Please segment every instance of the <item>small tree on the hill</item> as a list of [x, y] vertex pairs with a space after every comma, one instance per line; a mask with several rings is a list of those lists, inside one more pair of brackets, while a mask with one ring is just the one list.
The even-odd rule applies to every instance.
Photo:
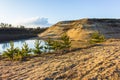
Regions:
[[41, 41], [37, 40], [36, 40], [34, 44], [35, 49], [33, 50], [34, 54], [36, 54], [40, 55], [42, 53], [41, 48], [42, 50], [43, 46], [41, 46]]
[[24, 43], [22, 49], [22, 51], [26, 54], [32, 51], [30, 50], [27, 43]]
[[60, 53], [63, 48], [62, 45], [63, 44], [59, 41], [53, 41], [53, 45], [52, 43], [53, 47], [53, 48], [56, 52]]
[[18, 56], [18, 59], [22, 60], [26, 58], [24, 57], [26, 57], [30, 54], [27, 54], [31, 52], [31, 48], [30, 50], [27, 43], [24, 43], [21, 50], [19, 50], [16, 56], [17, 58]]
[[45, 52], [50, 52], [53, 48], [53, 43], [54, 41], [52, 39], [48, 38], [48, 41], [47, 39], [45, 45], [47, 46], [44, 46], [45, 50]]
[[103, 42], [105, 41], [105, 36], [99, 33], [100, 32], [94, 32], [96, 33], [92, 33], [91, 38], [89, 42], [92, 44]]
[[69, 37], [65, 32], [61, 37], [62, 43], [62, 48], [65, 49], [70, 49], [71, 45], [71, 41]]
[[15, 54], [20, 50], [18, 48], [14, 48], [14, 43], [12, 42], [10, 42], [10, 48], [3, 52], [3, 56], [4, 56], [10, 59], [10, 60], [14, 60], [14, 58]]
[[59, 53], [61, 52], [61, 53], [66, 50], [69, 50], [71, 47], [71, 42], [69, 36], [67, 34], [63, 34], [60, 38], [60, 40], [51, 40], [50, 37], [47, 41], [47, 43], [49, 50], [53, 49], [55, 51]]

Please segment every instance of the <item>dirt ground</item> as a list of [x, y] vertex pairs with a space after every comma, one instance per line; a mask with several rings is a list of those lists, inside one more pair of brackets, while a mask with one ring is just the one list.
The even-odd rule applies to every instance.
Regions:
[[15, 62], [1, 60], [0, 63], [0, 80], [120, 80], [120, 40], [110, 40], [106, 42], [100, 45], [99, 45], [88, 47], [81, 49], [80, 48], [73, 50], [70, 52], [63, 55], [50, 54], [46, 54], [46, 55], [41, 57], [37, 57], [33, 58], [28, 61], [20, 62], [15, 61]]

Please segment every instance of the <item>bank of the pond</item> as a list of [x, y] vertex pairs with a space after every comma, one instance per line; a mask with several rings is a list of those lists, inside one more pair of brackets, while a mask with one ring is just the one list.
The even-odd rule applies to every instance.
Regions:
[[29, 28], [19, 27], [21, 28], [17, 27], [12, 27], [14, 26], [10, 27], [0, 27], [0, 42], [2, 42], [14, 40], [26, 39], [34, 37], [35, 37], [39, 36], [37, 35], [45, 31], [47, 28], [39, 28], [41, 27], [33, 28]]
[[0, 34], [0, 43], [8, 41], [17, 40], [23, 39], [27, 39], [35, 37], [37, 37], [37, 35], [35, 34]]

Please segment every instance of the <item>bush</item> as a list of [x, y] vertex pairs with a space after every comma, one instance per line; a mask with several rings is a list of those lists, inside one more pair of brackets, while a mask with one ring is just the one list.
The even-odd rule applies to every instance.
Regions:
[[24, 43], [22, 48], [22, 52], [27, 55], [27, 54], [31, 52], [31, 48], [30, 50], [27, 43]]
[[20, 50], [18, 48], [14, 48], [14, 43], [12, 42], [10, 42], [10, 48], [3, 52], [3, 56], [4, 56], [10, 59], [10, 60], [14, 60], [14, 58], [15, 54]]
[[94, 32], [96, 33], [92, 33], [91, 38], [89, 42], [92, 44], [103, 42], [105, 41], [105, 36], [99, 33], [100, 32]]
[[71, 42], [69, 36], [65, 33], [61, 36], [62, 44], [62, 48], [65, 49], [69, 49], [71, 46]]
[[43, 52], [47, 52], [50, 53], [51, 50], [53, 50], [53, 39], [52, 41], [49, 37], [48, 40], [46, 40], [44, 48], [46, 50]]
[[34, 44], [35, 49], [33, 49], [34, 54], [36, 54], [40, 55], [42, 53], [41, 49], [44, 47], [40, 45], [42, 43], [38, 40], [36, 40]]
[[27, 54], [31, 52], [31, 51], [35, 52], [33, 53], [39, 55], [43, 52], [40, 50], [44, 48], [45, 49], [45, 53], [46, 52], [53, 50], [58, 53], [63, 53], [63, 51], [68, 50], [69, 50], [70, 46], [71, 48], [71, 43], [70, 38], [66, 35], [68, 34], [63, 34], [60, 39], [62, 40], [52, 40], [49, 38], [46, 42], [46, 46], [42, 47], [44, 46], [41, 46], [41, 41], [37, 40], [35, 41], [34, 46], [35, 48], [33, 50], [29, 49], [28, 44], [26, 43], [23, 44], [22, 49], [16, 48], [14, 48], [14, 43], [12, 42], [10, 42], [10, 48], [5, 51], [4, 50], [3, 56], [4, 56], [10, 59], [11, 60], [24, 60], [31, 54]]
[[59, 41], [55, 40], [57, 41], [53, 40], [50, 39], [50, 37], [47, 41], [47, 45], [50, 51], [51, 48], [52, 49], [57, 52], [60, 53], [61, 51], [61, 53], [66, 50], [69, 50], [71, 46], [71, 42], [69, 36], [66, 35], [68, 34], [63, 34], [60, 38], [60, 40]]
[[62, 44], [60, 41], [53, 41], [53, 49], [57, 52], [59, 53], [63, 51], [60, 51], [63, 49]]
[[31, 52], [31, 48], [30, 50], [27, 43], [24, 43], [21, 50], [19, 49], [16, 55], [15, 54], [15, 59], [18, 60], [25, 60], [27, 56], [29, 56], [28, 52], [29, 54]]

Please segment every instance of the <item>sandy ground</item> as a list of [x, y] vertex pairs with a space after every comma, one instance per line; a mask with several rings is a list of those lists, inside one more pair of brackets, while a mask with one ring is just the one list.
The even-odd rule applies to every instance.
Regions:
[[63, 55], [50, 54], [46, 54], [46, 56], [42, 57], [36, 57], [29, 60], [30, 61], [20, 62], [2, 61], [1, 59], [0, 64], [0, 80], [120, 80], [120, 40], [115, 40], [111, 41], [108, 41], [105, 43], [101, 45], [90, 47], [83, 49], [77, 49]]

